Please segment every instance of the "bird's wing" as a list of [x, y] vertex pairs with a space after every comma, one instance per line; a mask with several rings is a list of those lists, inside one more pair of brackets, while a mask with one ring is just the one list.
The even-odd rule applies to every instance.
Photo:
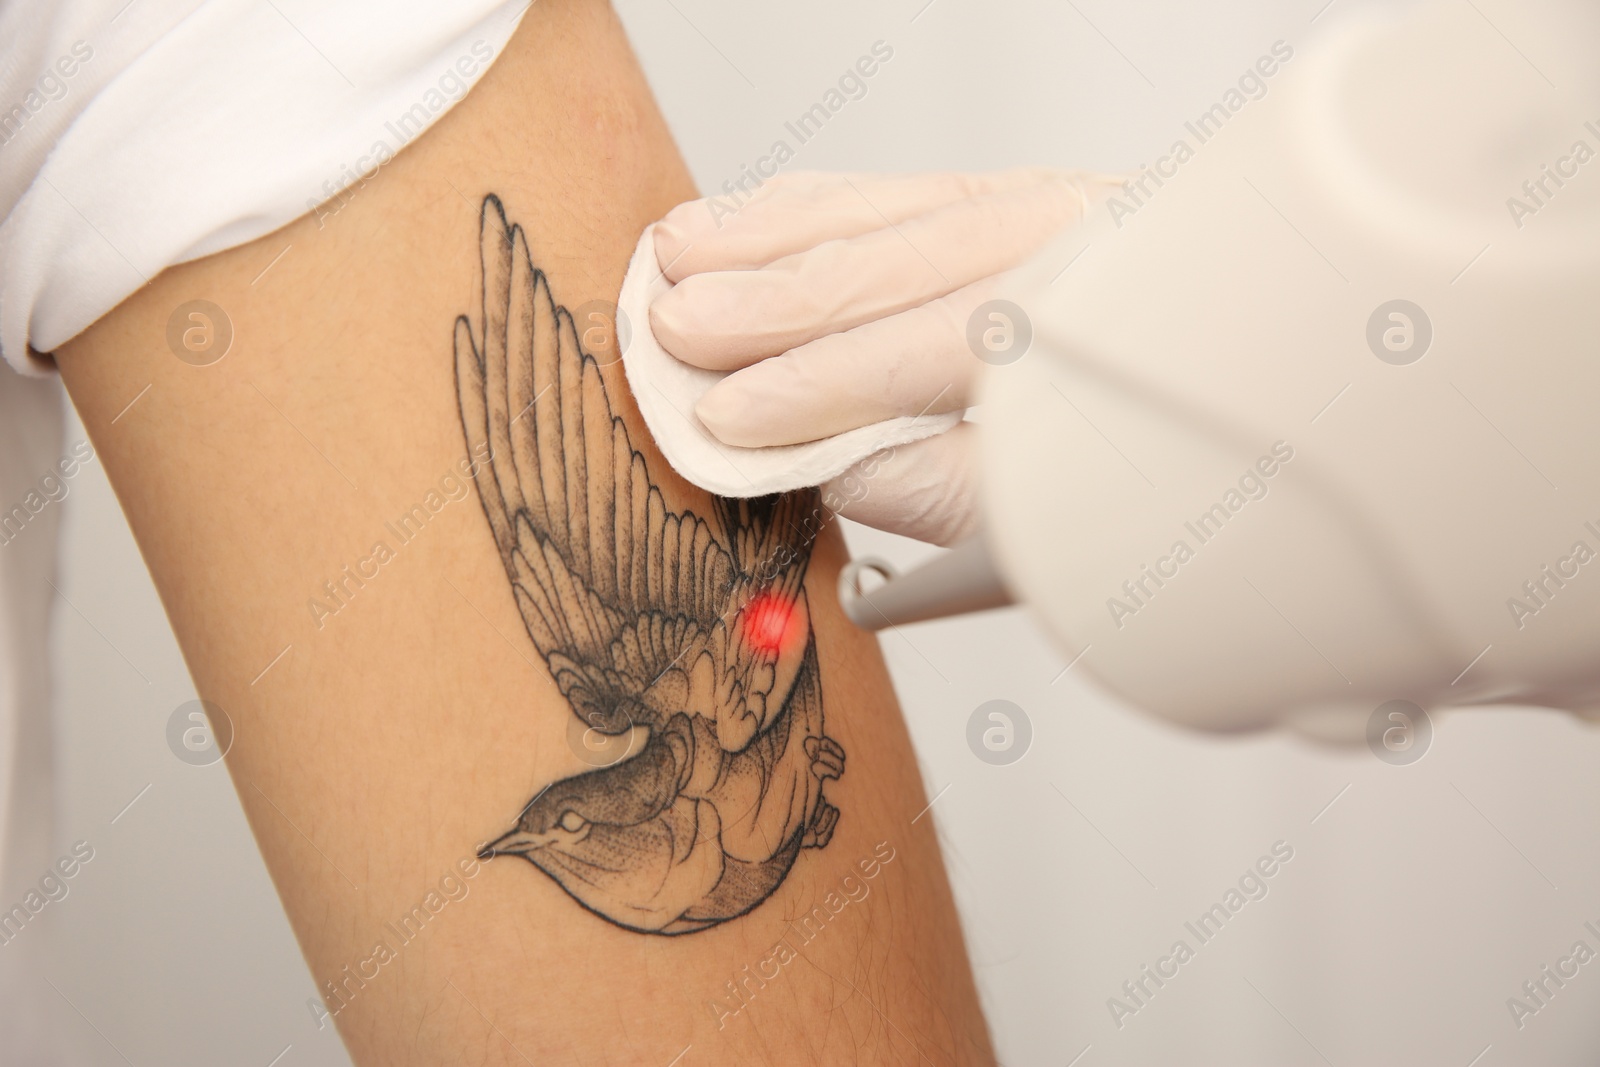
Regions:
[[[797, 589], [809, 551], [773, 553], [796, 505], [770, 501], [720, 502], [710, 524], [690, 512], [672, 513], [609, 401], [598, 363], [582, 350], [570, 313], [555, 304], [546, 276], [534, 267], [523, 229], [508, 222], [498, 197], [485, 197], [481, 215], [482, 309], [477, 331], [467, 316], [457, 319], [454, 338], [460, 414], [480, 498], [530, 639], [544, 656], [576, 715], [602, 732], [621, 732], [641, 717], [652, 725], [660, 712], [642, 701], [647, 690], [680, 661], [692, 661], [713, 644], [723, 673], [749, 675], [752, 650], [737, 635], [751, 589]], [[720, 700], [743, 698], [725, 691]]]

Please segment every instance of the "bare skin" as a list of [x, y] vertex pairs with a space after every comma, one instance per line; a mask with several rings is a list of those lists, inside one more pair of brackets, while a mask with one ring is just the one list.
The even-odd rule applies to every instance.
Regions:
[[[227, 765], [325, 1004], [358, 1064], [684, 1063], [993, 1063], [934, 834], [908, 738], [875, 642], [844, 621], [833, 593], [845, 551], [831, 523], [802, 539], [807, 565], [788, 587], [775, 567], [761, 573], [803, 609], [808, 641], [744, 663], [739, 700], [703, 676], [632, 696], [666, 710], [653, 734], [679, 738], [664, 807], [642, 810], [639, 824], [682, 802], [728, 809], [718, 855], [770, 863], [777, 837], [808, 843], [741, 913], [675, 888], [663, 908], [688, 920], [677, 937], [619, 922], [525, 856], [539, 841], [513, 837], [493, 859], [476, 858], [494, 838], [521, 834], [542, 786], [582, 780], [596, 769], [570, 731], [578, 706], [508, 581], [508, 560], [486, 514], [459, 398], [454, 323], [480, 299], [482, 202], [493, 192], [517, 221], [560, 306], [613, 300], [641, 228], [695, 192], [610, 8], [587, 0], [543, 0], [469, 96], [347, 199], [255, 243], [167, 271], [55, 355], [129, 519], [202, 696], [226, 710], [236, 730]], [[648, 439], [617, 364], [599, 360], [604, 392], [668, 511], [713, 521], [718, 505], [672, 473]], [[176, 358], [165, 343], [169, 316], [195, 298], [221, 306], [235, 330], [228, 355], [203, 368]], [[720, 768], [765, 743], [776, 748], [749, 765], [785, 788], [754, 787]], [[613, 894], [618, 912], [649, 896], [635, 868]], [[794, 712], [796, 749], [771, 732], [781, 707]], [[654, 787], [640, 764], [626, 774], [640, 796]], [[618, 778], [592, 795], [615, 808]], [[706, 662], [747, 656], [728, 643]]]

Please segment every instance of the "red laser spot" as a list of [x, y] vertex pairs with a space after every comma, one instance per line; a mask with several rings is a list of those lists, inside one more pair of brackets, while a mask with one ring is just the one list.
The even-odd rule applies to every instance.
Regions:
[[782, 648], [796, 609], [793, 601], [773, 593], [763, 592], [752, 598], [745, 606], [741, 615], [742, 630], [745, 641], [756, 651], [769, 654], [777, 654]]

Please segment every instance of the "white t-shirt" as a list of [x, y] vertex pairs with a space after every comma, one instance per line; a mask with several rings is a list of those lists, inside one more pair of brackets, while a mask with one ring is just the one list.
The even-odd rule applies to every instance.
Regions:
[[[45, 646], [53, 589], [56, 513], [47, 489], [65, 455], [59, 386], [18, 377], [48, 375], [54, 364], [31, 353], [52, 351], [100, 318], [164, 268], [253, 240], [312, 210], [402, 149], [459, 99], [501, 52], [530, 0], [365, 0], [0, 0], [0, 354], [13, 370], [0, 366], [0, 900], [8, 907], [55, 859], [48, 657]], [[36, 959], [45, 942], [33, 936], [0, 947], [0, 1026], [7, 1062], [60, 1063], [58, 997], [38, 979]]]
[[341, 2], [317, 0], [61, 0], [53, 4], [11, 2], [0, 5], [0, 41], [8, 42], [0, 73], [0, 356], [24, 373], [40, 371], [27, 347], [46, 353], [74, 336], [167, 266], [202, 257], [264, 235], [305, 213], [392, 156], [460, 98], [502, 50], [528, 0]]

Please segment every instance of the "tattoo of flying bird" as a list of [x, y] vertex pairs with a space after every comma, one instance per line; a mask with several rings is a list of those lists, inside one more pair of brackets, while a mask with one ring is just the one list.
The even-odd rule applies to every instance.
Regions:
[[523, 856], [588, 910], [620, 926], [640, 932], [682, 935], [749, 913], [782, 884], [802, 848], [826, 846], [840, 814], [823, 796], [825, 781], [843, 774], [845, 751], [825, 734], [818, 662], [803, 582], [810, 553], [808, 514], [816, 511], [815, 491], [746, 500], [713, 498], [710, 515], [671, 511], [609, 402], [600, 367], [582, 348], [570, 312], [555, 304], [546, 275], [534, 266], [523, 228], [508, 223], [500, 199], [490, 195], [481, 209], [482, 306], [476, 330], [468, 315], [456, 320], [454, 342], [460, 412], [469, 455], [489, 457], [475, 473], [477, 490], [525, 628], [573, 712], [587, 729], [617, 737], [642, 727], [648, 738], [622, 761], [550, 782], [527, 803], [513, 827], [483, 848], [481, 856]]

